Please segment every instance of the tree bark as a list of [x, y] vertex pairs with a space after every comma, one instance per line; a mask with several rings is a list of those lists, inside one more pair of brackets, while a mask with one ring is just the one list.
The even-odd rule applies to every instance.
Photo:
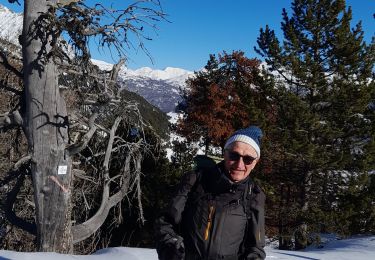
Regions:
[[309, 209], [309, 199], [310, 201], [309, 194], [311, 193], [311, 189], [312, 181], [311, 182], [312, 175], [312, 171], [307, 167], [306, 166], [306, 170], [303, 176], [303, 181], [301, 199], [301, 209], [302, 219], [300, 219], [301, 223], [298, 226], [294, 233], [295, 243], [295, 249], [298, 250], [304, 249], [307, 247], [308, 243], [308, 226], [306, 222], [305, 221], [306, 216]]
[[46, 13], [49, 5], [56, 4], [56, 0], [49, 1], [39, 0], [24, 0], [24, 18], [22, 42], [26, 112], [24, 116], [25, 130], [28, 141], [32, 164], [32, 172], [36, 210], [37, 244], [39, 251], [53, 251], [63, 253], [71, 253], [73, 248], [71, 229], [71, 160], [65, 149], [68, 142], [68, 122], [65, 102], [59, 92], [57, 67], [48, 55], [51, 49], [51, 40], [49, 32], [41, 18], [41, 14]]

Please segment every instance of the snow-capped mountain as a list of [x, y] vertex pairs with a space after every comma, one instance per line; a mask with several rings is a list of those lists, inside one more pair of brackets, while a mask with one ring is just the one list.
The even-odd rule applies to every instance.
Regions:
[[[180, 99], [180, 89], [185, 87], [185, 82], [188, 77], [193, 75], [193, 72], [178, 68], [167, 67], [163, 70], [154, 70], [148, 67], [145, 67], [134, 70], [129, 69], [123, 66], [119, 73], [118, 81], [123, 88], [136, 93], [140, 95], [153, 105], [159, 108], [166, 113], [173, 111]], [[22, 13], [16, 13], [1, 5], [0, 6], [0, 38], [19, 46], [18, 37], [22, 32], [23, 18]], [[113, 65], [104, 61], [94, 60], [92, 62], [104, 70], [111, 70]]]
[[[120, 85], [128, 90], [136, 93], [145, 98], [149, 102], [163, 111], [167, 113], [173, 111], [180, 100], [180, 89], [186, 88], [185, 81], [194, 74], [192, 72], [184, 69], [168, 67], [163, 70], [154, 70], [148, 67], [144, 67], [136, 70], [129, 69], [123, 66], [119, 73], [118, 81]], [[92, 60], [94, 64], [103, 70], [111, 70], [113, 65], [99, 60]]]
[[130, 91], [135, 92], [146, 99], [149, 102], [163, 111], [167, 113], [175, 110], [175, 108], [181, 98], [179, 90], [185, 88], [185, 82], [187, 78], [193, 74], [192, 72], [177, 68], [173, 68], [169, 67], [164, 70], [153, 70], [147, 67], [134, 70], [127, 69], [123, 67], [120, 71], [118, 81], [122, 86]]
[[16, 45], [19, 45], [18, 36], [22, 33], [23, 17], [21, 13], [16, 13], [1, 5], [0, 6], [0, 38], [8, 41]]

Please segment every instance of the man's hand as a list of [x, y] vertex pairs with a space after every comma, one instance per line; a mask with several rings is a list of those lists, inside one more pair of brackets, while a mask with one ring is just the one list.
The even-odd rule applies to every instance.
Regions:
[[183, 237], [177, 235], [175, 236], [168, 236], [168, 238], [163, 241], [163, 245], [160, 251], [160, 253], [159, 258], [163, 260], [184, 260], [185, 256], [185, 249], [183, 241]]
[[171, 242], [176, 252], [176, 255], [178, 255], [179, 259], [184, 259], [185, 255], [185, 249], [183, 241], [183, 238], [180, 236], [178, 236], [173, 238], [172, 237]]

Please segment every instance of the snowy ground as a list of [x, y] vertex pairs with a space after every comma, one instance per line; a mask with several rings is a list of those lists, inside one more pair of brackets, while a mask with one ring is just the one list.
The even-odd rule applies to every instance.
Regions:
[[[266, 260], [281, 259], [320, 260], [368, 260], [375, 259], [375, 236], [364, 236], [342, 240], [329, 239], [321, 248], [311, 247], [303, 251], [285, 251], [274, 249], [270, 246], [266, 247], [267, 256]], [[123, 247], [116, 248], [110, 248], [97, 251], [94, 255], [65, 255], [53, 253], [23, 253], [10, 251], [0, 250], [0, 260], [12, 259], [17, 260], [29, 260], [33, 259], [44, 260], [50, 259], [57, 260], [97, 260], [101, 259], [120, 260], [158, 260], [155, 249], [147, 249]]]

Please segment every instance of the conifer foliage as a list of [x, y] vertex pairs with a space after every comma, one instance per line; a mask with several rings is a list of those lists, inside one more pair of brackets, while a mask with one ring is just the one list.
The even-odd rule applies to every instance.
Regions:
[[[345, 235], [369, 231], [369, 227], [358, 223], [373, 223], [374, 214], [373, 209], [374, 197], [366, 199], [367, 203], [358, 204], [358, 194], [367, 190], [369, 185], [368, 171], [375, 169], [371, 155], [375, 154], [373, 144], [374, 136], [374, 109], [370, 107], [373, 102], [374, 84], [372, 71], [374, 63], [374, 38], [369, 45], [364, 40], [360, 22], [351, 30], [352, 8], [347, 8], [344, 0], [293, 0], [291, 16], [284, 8], [282, 14], [283, 18], [282, 27], [284, 38], [282, 43], [276, 36], [274, 31], [268, 27], [261, 29], [256, 50], [265, 60], [271, 71], [268, 76], [276, 73], [276, 87], [273, 95], [277, 105], [277, 113], [276, 123], [278, 127], [268, 133], [275, 146], [281, 147], [283, 156], [273, 166], [273, 175], [278, 178], [271, 178], [276, 190], [280, 191], [276, 199], [270, 205], [276, 218], [278, 218], [281, 245], [289, 247], [290, 238], [293, 234], [303, 239], [296, 240], [295, 248], [302, 248], [306, 246], [306, 235], [308, 231], [338, 231]], [[366, 220], [359, 214], [355, 214], [354, 205], [359, 206], [356, 210], [368, 212], [371, 221]], [[339, 223], [347, 223], [347, 227], [342, 227]], [[332, 220], [339, 218], [338, 222]]]

